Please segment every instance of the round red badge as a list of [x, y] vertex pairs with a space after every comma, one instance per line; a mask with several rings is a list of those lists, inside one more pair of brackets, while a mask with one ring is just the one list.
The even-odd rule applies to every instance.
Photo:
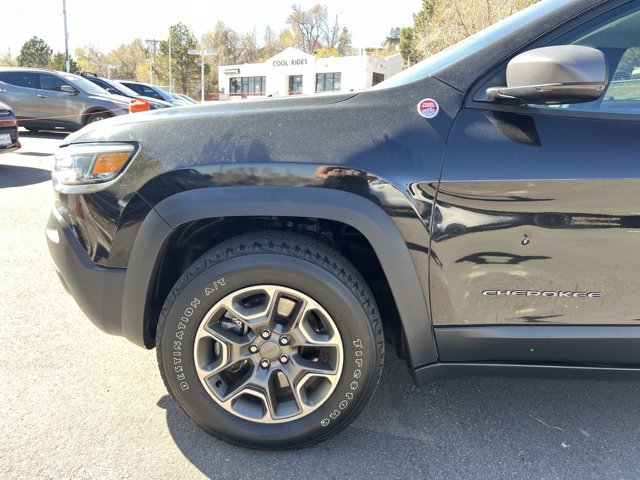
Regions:
[[421, 100], [417, 106], [418, 113], [423, 117], [429, 119], [434, 118], [439, 112], [439, 105], [435, 100], [429, 98], [427, 99]]

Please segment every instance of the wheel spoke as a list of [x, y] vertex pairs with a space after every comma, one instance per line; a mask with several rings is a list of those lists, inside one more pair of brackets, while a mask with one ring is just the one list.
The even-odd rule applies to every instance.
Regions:
[[[253, 372], [242, 382], [232, 386], [232, 389], [228, 390], [222, 400], [225, 407], [231, 410], [236, 411], [240, 410], [244, 414], [253, 418], [270, 419], [274, 419], [277, 406], [270, 382], [272, 372], [261, 369], [253, 365]], [[237, 400], [244, 396], [249, 396], [255, 399], [259, 399], [262, 403], [263, 408], [259, 416], [257, 413], [258, 408], [246, 402], [238, 404]]]
[[292, 357], [291, 364], [296, 366], [297, 373], [303, 375], [308, 374], [312, 374], [324, 376], [334, 376], [337, 372], [337, 368], [328, 362], [318, 362], [302, 358], [299, 354]]
[[[307, 309], [301, 314], [296, 328], [291, 332], [296, 345], [304, 347], [328, 347], [341, 348], [341, 342], [339, 334], [331, 327], [320, 333], [314, 329], [309, 320], [310, 314], [314, 314], [318, 310], [313, 307]], [[325, 320], [324, 324], [328, 323]]]

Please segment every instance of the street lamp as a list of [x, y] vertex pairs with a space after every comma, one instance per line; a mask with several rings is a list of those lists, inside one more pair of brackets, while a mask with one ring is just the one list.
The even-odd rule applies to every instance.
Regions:
[[193, 49], [189, 49], [187, 54], [194, 55], [200, 55], [201, 59], [201, 102], [204, 102], [204, 60], [205, 56], [212, 56], [216, 54], [216, 52], [212, 50], [208, 50], [204, 49], [203, 50]]
[[160, 40], [156, 39], [148, 39], [144, 41], [151, 47], [152, 51], [152, 57], [150, 60], [150, 66], [149, 64], [150, 70], [149, 74], [150, 76], [150, 82], [148, 82], [152, 84], [154, 83], [153, 78], [153, 67], [155, 63], [156, 57], [157, 47], [160, 42]]
[[120, 66], [120, 64], [103, 63], [100, 65], [107, 67], [108, 74], [107, 78], [111, 79], [111, 73], [112, 69], [116, 68]]

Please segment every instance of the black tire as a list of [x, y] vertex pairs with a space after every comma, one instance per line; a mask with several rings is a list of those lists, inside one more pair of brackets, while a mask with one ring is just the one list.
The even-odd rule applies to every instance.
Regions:
[[112, 115], [108, 113], [104, 112], [100, 112], [98, 113], [90, 114], [87, 118], [85, 125], [86, 125], [110, 118], [111, 118]]
[[[372, 396], [379, 381], [383, 366], [384, 346], [382, 323], [371, 291], [358, 271], [338, 252], [319, 241], [302, 235], [282, 232], [259, 232], [239, 236], [217, 246], [198, 259], [179, 279], [165, 302], [158, 324], [156, 342], [159, 368], [169, 393], [192, 421], [213, 436], [238, 445], [266, 449], [300, 448], [325, 440], [349, 424], [365, 406]], [[331, 317], [341, 338], [343, 359], [341, 372], [335, 381], [332, 393], [311, 412], [279, 423], [259, 423], [236, 415], [216, 402], [198, 377], [194, 359], [195, 342], [198, 328], [210, 309], [229, 294], [262, 284], [277, 285], [300, 292], [317, 302]]]

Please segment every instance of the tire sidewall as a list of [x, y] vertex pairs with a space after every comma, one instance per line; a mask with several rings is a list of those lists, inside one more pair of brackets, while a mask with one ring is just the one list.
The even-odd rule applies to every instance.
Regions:
[[101, 113], [97, 113], [89, 116], [89, 118], [86, 124], [90, 124], [94, 123], [110, 118], [110, 115]]
[[[206, 259], [187, 271], [178, 283], [178, 293], [170, 304], [165, 306], [164, 319], [158, 344], [160, 363], [167, 386], [177, 402], [194, 421], [205, 430], [229, 441], [266, 448], [276, 448], [289, 445], [298, 446], [308, 443], [313, 443], [346, 425], [370, 396], [377, 381], [381, 364], [374, 333], [366, 311], [357, 296], [345, 283], [317, 265], [299, 258], [274, 254], [254, 254], [234, 258], [213, 264]], [[317, 409], [304, 417], [288, 422], [269, 424], [253, 422], [233, 415], [216, 403], [199, 380], [194, 364], [194, 340], [200, 324], [209, 310], [224, 297], [243, 288], [262, 284], [268, 284], [292, 288], [306, 294], [320, 304], [329, 314], [336, 324], [343, 342], [343, 364], [342, 375], [331, 396]]]

